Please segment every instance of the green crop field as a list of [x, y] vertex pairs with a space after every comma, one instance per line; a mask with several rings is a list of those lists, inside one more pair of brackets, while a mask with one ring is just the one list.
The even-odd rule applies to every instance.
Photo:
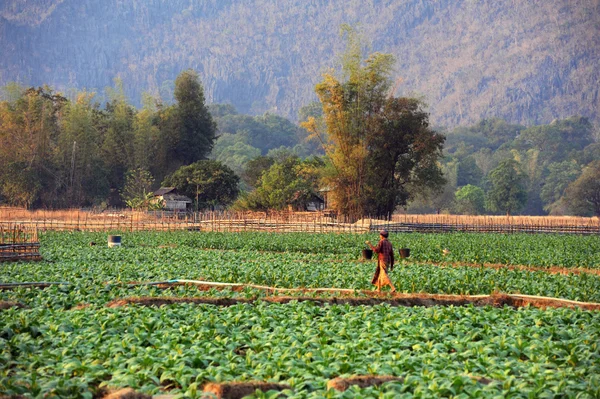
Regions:
[[[367, 290], [376, 263], [359, 259], [366, 239], [377, 240], [375, 235], [231, 233], [123, 233], [123, 247], [106, 248], [106, 233], [70, 233], [46, 233], [41, 236], [43, 262], [0, 263], [0, 283], [37, 282], [65, 282], [43, 289], [23, 287], [0, 291], [0, 300], [23, 303], [27, 308], [0, 309], [0, 394], [34, 397], [93, 397], [101, 387], [130, 387], [142, 393], [200, 397], [203, 383], [256, 380], [286, 383], [293, 388], [283, 393], [294, 398], [340, 397], [394, 398], [399, 397], [565, 397], [600, 398], [600, 312], [577, 309], [498, 308], [488, 307], [411, 307], [328, 305], [319, 306], [310, 302], [238, 304], [230, 307], [192, 304], [173, 304], [158, 308], [135, 305], [113, 308], [104, 306], [112, 300], [134, 296], [219, 297], [259, 298], [269, 294], [254, 289], [198, 291], [195, 287], [179, 286], [167, 290], [149, 285], [128, 284], [179, 279], [255, 284], [292, 288], [334, 287]], [[600, 241], [598, 237], [471, 234], [400, 234], [389, 237], [396, 248], [411, 247], [411, 258], [399, 262], [391, 277], [398, 290], [405, 293], [486, 294], [497, 292], [546, 296], [600, 303], [600, 275], [590, 272], [600, 268]], [[326, 390], [327, 380], [356, 374], [396, 375], [405, 380], [368, 388], [352, 388], [344, 393]], [[490, 267], [486, 264], [532, 266], [535, 270]], [[543, 269], [557, 266], [571, 272], [555, 275]], [[271, 394], [257, 393], [255, 397], [276, 397]]]

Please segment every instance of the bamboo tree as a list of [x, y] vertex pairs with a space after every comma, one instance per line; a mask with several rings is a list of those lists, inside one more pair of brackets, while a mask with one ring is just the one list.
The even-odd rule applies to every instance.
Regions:
[[391, 76], [394, 59], [390, 54], [373, 53], [363, 61], [361, 45], [356, 32], [346, 25], [341, 28], [347, 36], [348, 43], [346, 51], [342, 56], [342, 75], [340, 79], [331, 71], [323, 75], [323, 80], [314, 87], [323, 107], [322, 121], [312, 117], [302, 124], [323, 146], [331, 165], [324, 178], [325, 184], [331, 188], [333, 208], [353, 221], [369, 213], [390, 216], [397, 205], [406, 203], [410, 186], [430, 185], [438, 186], [444, 183], [436, 160], [440, 157], [444, 137], [429, 129], [428, 116], [422, 109], [422, 103], [418, 100], [393, 97]]

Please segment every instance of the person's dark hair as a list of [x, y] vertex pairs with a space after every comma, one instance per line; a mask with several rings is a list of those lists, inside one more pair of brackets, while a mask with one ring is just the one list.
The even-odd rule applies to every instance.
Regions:
[[388, 231], [384, 230], [382, 230], [381, 232], [380, 230], [380, 235], [384, 237], [385, 238], [387, 238], [389, 234], [388, 235]]

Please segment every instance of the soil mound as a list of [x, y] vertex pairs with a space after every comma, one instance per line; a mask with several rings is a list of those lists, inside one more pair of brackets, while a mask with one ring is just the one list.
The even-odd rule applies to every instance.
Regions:
[[230, 399], [239, 399], [252, 394], [257, 390], [264, 392], [272, 390], [279, 391], [292, 388], [290, 386], [283, 384], [269, 383], [263, 382], [251, 381], [249, 382], [214, 383], [210, 383], [205, 386], [203, 392], [211, 394], [217, 398]]
[[153, 396], [137, 392], [130, 388], [123, 388], [125, 389], [111, 390], [100, 393], [103, 394], [102, 399], [152, 399]]
[[354, 385], [358, 386], [362, 388], [373, 386], [378, 386], [384, 383], [392, 381], [403, 382], [404, 380], [402, 377], [388, 376], [364, 375], [362, 376], [355, 376], [348, 378], [336, 378], [327, 382], [327, 389], [334, 389], [341, 392], [346, 391], [349, 387]]
[[21, 308], [27, 308], [27, 306], [18, 302], [10, 301], [0, 301], [0, 310], [4, 310], [9, 309], [14, 307]]
[[152, 306], [159, 307], [164, 305], [168, 305], [182, 303], [207, 304], [218, 306], [232, 306], [241, 303], [249, 303], [253, 301], [251, 300], [228, 298], [188, 298], [166, 297], [134, 297], [130, 298], [126, 298], [113, 301], [108, 303], [106, 306], [112, 308], [120, 307], [134, 304], [144, 306]]
[[231, 298], [191, 297], [186, 298], [172, 297], [133, 297], [120, 299], [107, 303], [106, 306], [113, 308], [131, 305], [150, 306], [159, 306], [183, 303], [206, 304], [218, 306], [232, 306], [238, 304], [252, 304], [259, 301], [272, 303], [285, 304], [295, 301], [300, 302], [311, 302], [319, 306], [330, 304], [356, 306], [372, 306], [386, 304], [393, 306], [413, 307], [418, 306], [430, 307], [435, 306], [486, 306], [501, 307], [508, 306], [516, 308], [531, 306], [544, 309], [565, 307], [572, 308], [578, 307], [587, 310], [600, 310], [600, 304], [588, 303], [552, 298], [518, 295], [499, 294], [475, 296], [457, 295], [408, 294], [397, 294], [392, 297], [374, 297], [366, 298], [360, 297], [319, 298], [309, 297], [277, 296], [265, 297], [257, 299]]

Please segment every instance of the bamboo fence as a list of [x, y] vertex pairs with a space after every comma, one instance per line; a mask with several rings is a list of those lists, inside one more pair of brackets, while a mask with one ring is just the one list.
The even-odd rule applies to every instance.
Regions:
[[356, 221], [337, 216], [327, 212], [247, 212], [217, 211], [194, 213], [158, 212], [135, 212], [119, 210], [99, 213], [81, 210], [49, 211], [39, 211], [29, 212], [21, 209], [9, 208], [0, 208], [0, 225], [5, 227], [15, 223], [42, 231], [95, 231], [100, 232], [123, 231], [195, 231], [228, 232], [259, 231], [282, 233], [286, 232], [339, 233], [359, 233], [374, 232], [384, 229], [393, 232], [447, 233], [456, 232], [516, 233], [542, 233], [596, 235], [600, 234], [600, 219], [577, 217], [488, 216], [438, 215], [394, 215], [388, 220], [381, 220], [366, 218]]
[[41, 260], [41, 256], [39, 252], [39, 248], [38, 231], [36, 225], [26, 224], [28, 225], [11, 223], [3, 224], [0, 224], [0, 262], [23, 260]]

